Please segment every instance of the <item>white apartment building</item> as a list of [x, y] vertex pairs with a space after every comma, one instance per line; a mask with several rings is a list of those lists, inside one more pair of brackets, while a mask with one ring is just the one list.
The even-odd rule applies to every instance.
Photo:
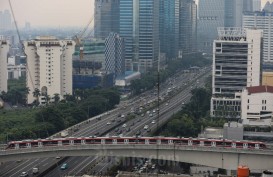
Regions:
[[25, 50], [27, 57], [27, 65], [28, 69], [27, 76], [27, 86], [30, 90], [28, 96], [28, 104], [31, 104], [36, 99], [33, 95], [34, 89], [39, 89], [41, 95], [39, 98], [39, 102], [44, 105], [45, 102], [45, 94], [52, 98], [56, 93], [60, 95], [61, 100], [65, 94], [72, 94], [72, 56], [74, 52], [75, 48], [75, 42], [70, 40], [59, 40], [54, 37], [50, 36], [41, 36], [33, 40], [24, 42]]
[[7, 41], [5, 40], [0, 40], [0, 92], [4, 91], [7, 92], [7, 61], [9, 49], [9, 45]]
[[253, 29], [231, 28], [218, 28], [218, 39], [214, 41], [213, 46], [213, 57], [212, 80], [212, 89], [211, 110], [211, 116], [215, 116], [218, 115], [217, 111], [222, 113], [225, 112], [224, 116], [232, 118], [239, 118], [238, 115], [241, 111], [237, 104], [237, 100], [232, 101], [235, 97], [235, 92], [241, 92], [244, 87], [256, 86], [260, 85], [260, 68], [261, 52], [262, 34], [262, 30]]
[[271, 12], [245, 12], [243, 16], [243, 28], [255, 28], [263, 30], [263, 51], [262, 49], [263, 57], [263, 62], [266, 62], [273, 63], [273, 13]]
[[269, 119], [272, 120], [273, 106], [273, 87], [271, 86], [257, 86], [255, 87], [248, 87], [243, 90], [241, 94], [242, 95], [241, 100], [241, 119], [246, 119], [258, 121], [257, 120]]

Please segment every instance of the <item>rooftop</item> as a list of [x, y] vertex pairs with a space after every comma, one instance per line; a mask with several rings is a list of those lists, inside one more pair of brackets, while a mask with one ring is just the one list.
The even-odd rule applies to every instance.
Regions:
[[269, 93], [273, 93], [273, 87], [271, 86], [256, 86], [252, 87], [247, 87], [248, 92], [249, 94], [260, 93], [268, 92]]

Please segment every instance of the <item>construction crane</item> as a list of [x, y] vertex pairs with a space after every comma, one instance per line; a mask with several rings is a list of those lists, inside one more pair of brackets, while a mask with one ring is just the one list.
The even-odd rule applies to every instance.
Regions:
[[[82, 40], [84, 36], [84, 35], [86, 32], [89, 26], [94, 20], [94, 15], [93, 15], [86, 26], [85, 25], [84, 29], [74, 36], [74, 41], [76, 42], [76, 46], [78, 46], [80, 51], [80, 60], [84, 59], [83, 58], [84, 47], [83, 46]], [[90, 30], [93, 31], [93, 28]]]

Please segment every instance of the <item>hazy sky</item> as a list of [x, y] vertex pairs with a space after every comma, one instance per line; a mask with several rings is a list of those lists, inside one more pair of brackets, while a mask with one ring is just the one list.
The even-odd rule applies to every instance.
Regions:
[[[94, 10], [94, 0], [11, 0], [12, 5], [15, 15], [16, 20], [20, 27], [25, 26], [25, 22], [30, 22], [32, 26], [52, 26], [56, 27], [61, 26], [83, 26], [87, 25], [88, 21], [92, 17]], [[0, 0], [0, 11], [3, 11], [5, 9], [10, 9], [8, 0]]]
[[[52, 26], [56, 27], [63, 26], [85, 26], [88, 22], [94, 12], [94, 0], [11, 0], [13, 7], [17, 23], [21, 26], [21, 27], [25, 25], [25, 22], [30, 22], [32, 26]], [[8, 0], [0, 0], [0, 11], [6, 9], [10, 9], [9, 5]], [[267, 1], [269, 0], [262, 0], [262, 7]], [[273, 2], [273, 0], [269, 1]]]

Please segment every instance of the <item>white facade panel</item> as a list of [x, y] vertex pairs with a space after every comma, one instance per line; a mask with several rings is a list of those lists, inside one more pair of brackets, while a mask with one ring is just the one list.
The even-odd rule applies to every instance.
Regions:
[[7, 77], [8, 79], [7, 74], [7, 57], [9, 50], [9, 46], [8, 42], [4, 40], [0, 40], [0, 94], [2, 91], [7, 92]]
[[40, 103], [45, 103], [45, 99], [44, 95], [48, 95], [51, 99], [55, 94], [59, 94], [61, 99], [62, 99], [65, 94], [72, 94], [72, 55], [75, 49], [75, 43], [69, 40], [65, 41], [58, 40], [53, 37], [37, 37], [36, 40], [24, 42], [25, 47], [25, 51], [27, 56], [27, 64], [29, 72], [27, 72], [27, 86], [30, 90], [28, 97], [28, 104], [32, 103], [36, 99], [33, 95], [34, 90], [37, 89], [41, 92]]

